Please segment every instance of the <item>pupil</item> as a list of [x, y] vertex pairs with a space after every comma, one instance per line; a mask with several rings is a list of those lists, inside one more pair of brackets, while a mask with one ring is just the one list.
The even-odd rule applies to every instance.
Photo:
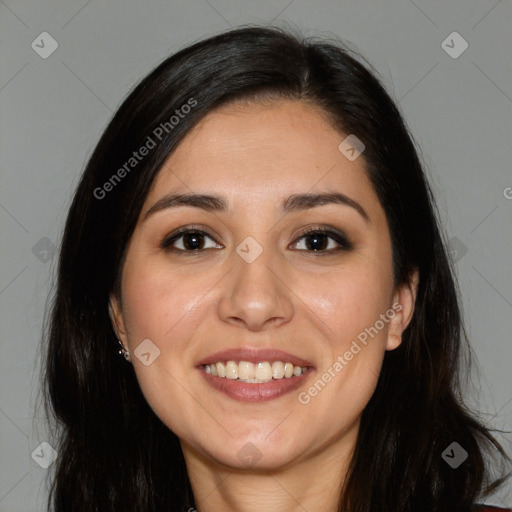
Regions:
[[[325, 249], [325, 245], [326, 235], [322, 234], [313, 234], [315, 235], [310, 235], [308, 238], [309, 241], [313, 241], [307, 244], [309, 249], [310, 248], [313, 250], [318, 250]], [[321, 243], [322, 239], [324, 243]], [[319, 241], [320, 238], [320, 243]]]
[[[191, 250], [197, 250], [201, 249], [202, 243], [202, 235], [198, 233], [189, 233], [184, 235], [184, 245], [186, 249]], [[308, 235], [308, 241], [307, 245], [309, 249], [316, 251], [325, 249], [326, 235], [321, 234]]]
[[[197, 250], [201, 248], [201, 241], [202, 235], [198, 233], [189, 233], [184, 235], [184, 246], [186, 249], [193, 250]], [[190, 243], [190, 240], [192, 240], [192, 243]]]

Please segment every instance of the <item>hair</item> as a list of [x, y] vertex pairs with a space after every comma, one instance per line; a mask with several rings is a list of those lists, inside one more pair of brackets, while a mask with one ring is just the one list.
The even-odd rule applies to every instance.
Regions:
[[[410, 283], [411, 271], [418, 269], [419, 281], [414, 312], [398, 349], [386, 352], [375, 392], [362, 413], [359, 434], [339, 502], [339, 510], [355, 512], [386, 511], [468, 511], [478, 498], [488, 496], [508, 477], [492, 478], [485, 458], [493, 454], [501, 461], [510, 459], [491, 432], [464, 404], [461, 382], [463, 356], [471, 354], [463, 324], [453, 263], [449, 259], [434, 200], [413, 140], [398, 109], [370, 66], [343, 42], [333, 39], [307, 38], [281, 28], [249, 26], [232, 30], [190, 45], [163, 61], [131, 91], [108, 124], [85, 168], [70, 207], [62, 239], [57, 279], [45, 328], [47, 346], [43, 372], [45, 411], [50, 422], [56, 423], [58, 454], [48, 502], [57, 511], [185, 511], [196, 505], [178, 437], [155, 415], [143, 396], [133, 369], [118, 353], [119, 347], [108, 311], [109, 294], [120, 296], [120, 279], [128, 243], [148, 193], [162, 165], [187, 133], [207, 114], [221, 105], [237, 102], [293, 100], [307, 102], [319, 109], [341, 134], [353, 134], [365, 144], [363, 157], [368, 175], [384, 209], [391, 234], [395, 286]], [[455, 440], [470, 456], [456, 471], [440, 455]], [[156, 144], [143, 159], [125, 165], [150, 137]], [[179, 116], [179, 122], [170, 122], [171, 115]]]

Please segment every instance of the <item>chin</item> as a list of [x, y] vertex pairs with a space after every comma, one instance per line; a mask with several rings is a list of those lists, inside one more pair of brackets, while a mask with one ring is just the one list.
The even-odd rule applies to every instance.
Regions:
[[234, 457], [233, 452], [227, 453], [224, 451], [213, 458], [216, 462], [233, 469], [243, 472], [267, 472], [280, 470], [294, 462], [294, 458], [291, 457], [289, 451], [288, 453], [265, 450], [259, 450], [252, 442], [248, 442], [237, 451]]
[[[304, 454], [306, 446], [301, 447], [297, 445], [297, 439], [292, 435], [281, 436], [270, 439], [267, 432], [264, 436], [249, 435], [240, 437], [235, 436], [227, 443], [217, 443], [215, 447], [205, 447], [212, 458], [223, 465], [241, 470], [264, 471], [278, 470], [294, 462], [299, 456]], [[286, 442], [284, 439], [293, 440], [293, 446]]]

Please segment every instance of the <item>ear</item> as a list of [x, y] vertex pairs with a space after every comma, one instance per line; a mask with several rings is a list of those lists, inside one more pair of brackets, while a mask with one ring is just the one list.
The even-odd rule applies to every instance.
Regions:
[[109, 299], [109, 313], [111, 320], [113, 328], [119, 341], [123, 343], [124, 347], [127, 348], [127, 338], [125, 325], [122, 310], [121, 304], [119, 298], [112, 292]]
[[409, 281], [398, 288], [394, 294], [393, 298], [392, 309], [396, 314], [390, 319], [388, 333], [388, 340], [386, 346], [386, 350], [394, 350], [402, 343], [402, 334], [409, 324], [413, 315], [419, 280], [419, 273], [416, 268], [411, 275]]

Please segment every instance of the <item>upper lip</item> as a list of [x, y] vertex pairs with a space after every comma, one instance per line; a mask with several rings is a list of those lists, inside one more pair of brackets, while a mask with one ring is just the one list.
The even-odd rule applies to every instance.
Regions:
[[255, 363], [269, 361], [279, 361], [292, 363], [294, 366], [311, 367], [313, 366], [311, 362], [289, 353], [278, 349], [262, 348], [233, 348], [216, 352], [206, 357], [198, 362], [198, 366], [225, 361], [246, 361]]

